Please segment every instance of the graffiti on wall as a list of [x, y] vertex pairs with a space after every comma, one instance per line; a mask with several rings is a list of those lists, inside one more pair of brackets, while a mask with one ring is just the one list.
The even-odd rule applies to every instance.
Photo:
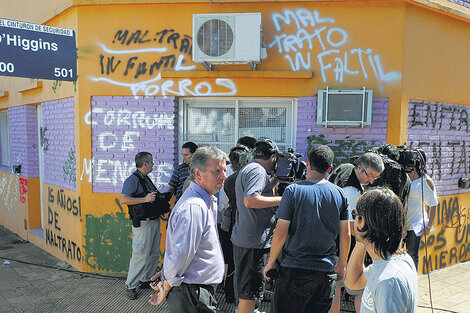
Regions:
[[20, 177], [19, 178], [19, 187], [20, 197], [20, 201], [22, 204], [26, 203], [26, 195], [27, 197], [28, 190], [27, 185], [28, 187], [28, 182], [26, 178]]
[[470, 207], [465, 207], [459, 204], [459, 198], [455, 196], [451, 196], [441, 200], [440, 201], [437, 208], [437, 214], [434, 226], [436, 230], [427, 237], [421, 241], [420, 250], [420, 272], [424, 273], [428, 271], [439, 269], [456, 263], [466, 261], [470, 259], [470, 243], [469, 239], [470, 233]]
[[[100, 156], [89, 159], [84, 158], [80, 178], [83, 182], [84, 176], [88, 176], [88, 182], [105, 186], [109, 185], [114, 186], [121, 186], [124, 181], [135, 169], [134, 154], [140, 150], [141, 146], [140, 142], [144, 141], [144, 138], [150, 138], [148, 131], [165, 130], [174, 130], [174, 125], [175, 113], [150, 113], [145, 111], [146, 108], [134, 106], [126, 106], [126, 108], [117, 109], [107, 109], [99, 107], [93, 107], [92, 111], [85, 115], [85, 123], [93, 127], [93, 147], [97, 150], [93, 153]], [[173, 169], [173, 165], [167, 162], [161, 160], [157, 160], [153, 172], [148, 175], [159, 189], [168, 183]], [[133, 155], [128, 160], [124, 160], [114, 157], [114, 153], [117, 155]], [[147, 145], [146, 150], [153, 151]], [[152, 141], [159, 139], [153, 138]]]
[[457, 182], [459, 177], [470, 175], [470, 159], [467, 157], [470, 152], [470, 129], [468, 120], [470, 109], [462, 105], [455, 105], [432, 102], [411, 100], [409, 107], [408, 137], [407, 145], [412, 148], [421, 148], [426, 153], [427, 159], [427, 169], [430, 173], [436, 182], [437, 190], [440, 194], [454, 194], [458, 193]]
[[[54, 252], [66, 257], [69, 261], [76, 261], [80, 262], [82, 258], [82, 251], [79, 242], [80, 242], [81, 222], [81, 200], [77, 193], [66, 190], [52, 185], [44, 184], [45, 188], [47, 186], [46, 202], [47, 206], [47, 223], [45, 229], [45, 235], [46, 245], [52, 247]], [[75, 238], [72, 234], [76, 234]]]
[[162, 79], [160, 71], [164, 70], [181, 71], [189, 71], [197, 69], [195, 65], [184, 65], [191, 59], [192, 43], [192, 37], [186, 34], [181, 34], [173, 29], [164, 29], [156, 32], [148, 30], [125, 30], [121, 29], [116, 31], [112, 40], [111, 47], [97, 40], [96, 44], [100, 50], [98, 61], [99, 75], [90, 75], [89, 79], [95, 82], [104, 82], [119, 86], [128, 87], [137, 99], [138, 95], [151, 96], [234, 96], [237, 92], [237, 88], [232, 80], [224, 78], [217, 78], [214, 82], [206, 81], [195, 83], [187, 78], [177, 80], [169, 79]]
[[336, 166], [342, 163], [349, 163], [351, 158], [352, 157], [357, 156], [364, 153], [374, 147], [381, 145], [381, 143], [377, 140], [368, 141], [364, 140], [350, 138], [350, 136], [345, 136], [344, 139], [330, 140], [326, 139], [324, 134], [317, 135], [319, 136], [313, 135], [307, 137], [308, 147], [308, 152], [313, 146], [318, 144], [327, 145], [333, 150], [335, 157], [333, 166]]
[[13, 212], [17, 210], [18, 204], [20, 200], [20, 194], [19, 177], [15, 175], [11, 174], [7, 172], [0, 172], [0, 199], [3, 205], [7, 210], [10, 216], [12, 216]]
[[84, 259], [87, 265], [94, 269], [116, 272], [128, 271], [130, 252], [129, 247], [130, 247], [132, 234], [129, 220], [126, 216], [118, 199], [114, 199], [120, 211], [113, 214], [108, 214], [98, 217], [88, 214], [86, 216], [84, 243], [85, 252]]
[[[92, 158], [90, 159], [84, 158], [80, 180], [83, 181], [84, 179], [91, 183], [93, 178], [95, 183], [104, 185], [121, 186], [127, 177], [129, 177], [135, 169], [135, 163], [132, 161], [124, 161], [108, 159], [98, 159]], [[173, 170], [173, 165], [164, 161], [163, 163], [154, 165], [154, 170], [148, 175], [155, 184], [160, 191], [168, 182], [171, 177], [171, 174]], [[94, 166], [96, 169], [94, 173], [93, 170]]]
[[[85, 250], [84, 259], [87, 265], [96, 270], [115, 272], [123, 272], [128, 270], [129, 260], [131, 256], [131, 252], [130, 248], [132, 239], [131, 223], [117, 197], [115, 200], [116, 206], [120, 209], [116, 213], [110, 214], [106, 214], [100, 217], [96, 217], [90, 214], [86, 214], [86, 222], [84, 249]], [[156, 271], [161, 270], [165, 247], [166, 222], [168, 215], [162, 216], [161, 227], [162, 237], [159, 255], [159, 265]]]
[[[338, 82], [343, 82], [344, 77], [353, 76], [361, 76], [366, 79], [373, 75], [380, 82], [392, 82], [401, 80], [401, 73], [394, 71], [385, 71], [379, 54], [374, 53], [373, 49], [369, 47], [365, 48], [359, 47], [347, 50], [343, 49], [348, 40], [348, 32], [335, 24], [335, 19], [330, 17], [321, 17], [318, 11], [312, 11], [302, 8], [294, 10], [286, 9], [281, 13], [277, 12], [271, 15], [274, 27], [277, 32], [267, 47], [274, 49], [286, 59], [293, 71], [306, 70], [312, 70], [312, 62], [318, 62], [323, 81], [327, 83], [327, 75], [334, 75], [334, 79]], [[282, 30], [291, 24], [295, 25], [295, 30], [291, 33]]]

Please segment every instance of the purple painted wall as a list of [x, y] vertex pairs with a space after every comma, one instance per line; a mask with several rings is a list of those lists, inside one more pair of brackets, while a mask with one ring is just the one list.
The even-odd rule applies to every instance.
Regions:
[[372, 123], [364, 128], [347, 126], [338, 126], [325, 128], [323, 125], [317, 125], [317, 97], [303, 97], [298, 99], [297, 141], [296, 144], [298, 152], [306, 156], [307, 152], [309, 137], [312, 143], [322, 143], [327, 144], [334, 150], [336, 159], [341, 163], [347, 162], [350, 156], [361, 154], [371, 146], [378, 146], [386, 143], [387, 131], [388, 107], [388, 98], [377, 98], [373, 99], [372, 110]]
[[42, 110], [43, 128], [45, 128], [45, 139], [46, 139], [44, 155], [44, 181], [49, 184], [76, 191], [76, 171], [75, 148], [75, 106], [74, 97], [65, 99], [47, 102], [42, 103]]
[[125, 97], [115, 96], [111, 97], [97, 96], [92, 98], [92, 112], [91, 116], [92, 132], [92, 158], [93, 162], [92, 169], [93, 192], [114, 193], [121, 193], [123, 181], [135, 170], [134, 158], [137, 152], [146, 151], [152, 153], [155, 162], [154, 171], [149, 175], [158, 188], [164, 187], [169, 181], [174, 165], [177, 139], [176, 134], [176, 106], [174, 97], [161, 98], [149, 97], [137, 100], [133, 97]]
[[468, 189], [461, 189], [457, 186], [459, 178], [464, 177], [469, 177], [470, 173], [470, 159], [468, 156], [470, 152], [470, 128], [469, 124], [470, 106], [415, 100], [410, 100], [409, 105], [409, 117], [408, 122], [407, 145], [414, 148], [421, 148], [426, 152], [427, 162], [426, 168], [436, 184], [437, 191], [440, 196], [468, 193]]
[[20, 106], [9, 108], [8, 112], [9, 118], [10, 153], [10, 161], [12, 166], [18, 164], [22, 165], [21, 171], [20, 175], [27, 178], [34, 177], [39, 177], [39, 163], [38, 134], [37, 107], [33, 105], [28, 105], [26, 106]]

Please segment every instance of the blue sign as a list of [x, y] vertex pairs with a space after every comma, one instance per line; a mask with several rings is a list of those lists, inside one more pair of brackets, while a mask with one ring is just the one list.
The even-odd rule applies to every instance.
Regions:
[[0, 76], [9, 76], [68, 81], [75, 81], [77, 78], [77, 57], [75, 36], [75, 32], [72, 30], [5, 19], [0, 19]]

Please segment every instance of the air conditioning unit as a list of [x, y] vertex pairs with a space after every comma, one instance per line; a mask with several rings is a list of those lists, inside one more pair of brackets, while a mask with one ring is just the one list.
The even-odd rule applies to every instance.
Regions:
[[317, 124], [327, 126], [337, 126], [341, 125], [346, 126], [358, 126], [363, 127], [371, 124], [372, 116], [372, 110], [373, 90], [366, 90], [364, 86], [361, 90], [332, 90], [327, 87], [326, 90], [318, 90], [317, 107]]
[[193, 45], [192, 58], [193, 62], [202, 64], [207, 70], [211, 70], [213, 64], [249, 64], [252, 70], [256, 70], [256, 64], [260, 63], [262, 59], [266, 58], [266, 48], [262, 40], [261, 13], [226, 13], [224, 14], [193, 14]]

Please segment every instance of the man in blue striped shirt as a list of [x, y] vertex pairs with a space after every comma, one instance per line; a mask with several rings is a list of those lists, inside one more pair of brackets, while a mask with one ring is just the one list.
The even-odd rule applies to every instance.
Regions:
[[215, 286], [223, 281], [224, 273], [224, 261], [217, 231], [217, 199], [214, 195], [223, 187], [226, 176], [226, 167], [227, 155], [219, 149], [213, 146], [205, 146], [197, 149], [191, 159], [189, 176], [191, 183], [172, 211], [168, 223], [166, 242], [166, 250], [163, 270], [155, 275], [151, 280], [159, 279], [163, 280], [151, 288], [159, 292], [151, 295], [150, 303], [159, 306], [166, 298], [170, 313], [193, 312], [216, 312]]
[[198, 147], [194, 142], [187, 142], [182, 145], [182, 149], [183, 163], [175, 167], [174, 171], [171, 177], [169, 184], [170, 185], [169, 192], [176, 195], [176, 201], [178, 201], [182, 194], [182, 190], [184, 183], [188, 176], [189, 172], [189, 166], [192, 155], [193, 155]]

